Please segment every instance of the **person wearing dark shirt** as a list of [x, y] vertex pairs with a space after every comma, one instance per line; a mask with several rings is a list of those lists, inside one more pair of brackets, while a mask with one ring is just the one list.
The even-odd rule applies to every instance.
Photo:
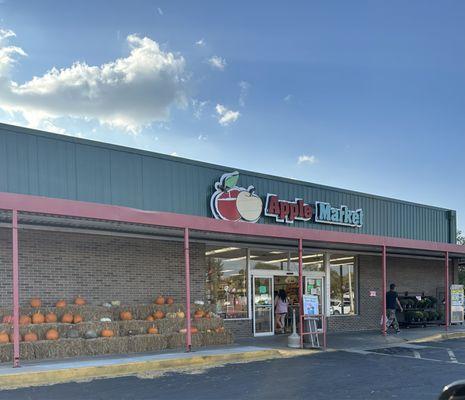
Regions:
[[403, 309], [399, 301], [397, 292], [395, 290], [396, 287], [394, 283], [391, 283], [389, 292], [386, 293], [386, 313], [387, 317], [386, 330], [391, 326], [395, 329], [396, 333], [400, 333], [399, 326], [396, 316], [396, 311], [397, 305], [402, 313]]

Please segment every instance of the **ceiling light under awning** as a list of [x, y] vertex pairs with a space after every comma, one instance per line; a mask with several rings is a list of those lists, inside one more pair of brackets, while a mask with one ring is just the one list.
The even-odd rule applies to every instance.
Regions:
[[236, 247], [225, 247], [227, 248], [223, 248], [212, 250], [205, 252], [205, 255], [209, 256], [210, 255], [218, 254], [235, 250], [236, 250], [240, 249]]

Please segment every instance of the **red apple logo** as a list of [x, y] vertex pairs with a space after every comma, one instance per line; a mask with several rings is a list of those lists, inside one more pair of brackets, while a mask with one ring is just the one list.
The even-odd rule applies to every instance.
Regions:
[[218, 182], [214, 183], [216, 191], [212, 195], [210, 203], [212, 212], [215, 218], [231, 221], [235, 221], [244, 220], [248, 222], [256, 222], [260, 217], [263, 206], [261, 198], [254, 193], [255, 187], [251, 186], [247, 189], [236, 186], [240, 175], [237, 171], [231, 173], [223, 174]]

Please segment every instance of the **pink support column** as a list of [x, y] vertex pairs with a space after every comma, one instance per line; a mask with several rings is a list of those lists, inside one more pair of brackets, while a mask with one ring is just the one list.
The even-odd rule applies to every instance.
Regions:
[[386, 336], [386, 318], [387, 320], [386, 311], [386, 302], [387, 282], [386, 284], [387, 276], [387, 264], [386, 247], [387, 246], [383, 245], [382, 250], [382, 294], [381, 292], [382, 300], [382, 322], [383, 320], [382, 329], [382, 334]]
[[186, 295], [186, 351], [189, 352], [191, 351], [191, 304], [190, 281], [190, 269], [189, 246], [189, 232], [188, 228], [184, 228], [184, 251], [185, 261]]
[[303, 248], [302, 239], [300, 238], [298, 242], [298, 255], [299, 281], [298, 279], [299, 287], [299, 327], [301, 347], [303, 347], [303, 317], [302, 319], [303, 313], [303, 271], [302, 258]]
[[19, 254], [18, 239], [18, 219], [17, 210], [12, 210], [12, 253], [13, 275], [13, 361], [13, 367], [19, 367], [20, 365], [19, 323], [19, 259], [18, 252]]
[[450, 311], [449, 290], [449, 254], [446, 250], [445, 255], [445, 270], [444, 274], [445, 296], [445, 328], [447, 332], [450, 322]]

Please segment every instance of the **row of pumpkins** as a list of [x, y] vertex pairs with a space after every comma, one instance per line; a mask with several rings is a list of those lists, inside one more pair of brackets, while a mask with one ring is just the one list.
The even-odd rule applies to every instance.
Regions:
[[[160, 305], [170, 305], [174, 304], [174, 298], [171, 296], [166, 297], [159, 295], [154, 301], [155, 304]], [[42, 305], [42, 300], [36, 296], [35, 298], [30, 299], [30, 306], [33, 308], [40, 308]], [[87, 304], [87, 302], [82, 296], [78, 295], [74, 300], [74, 305], [83, 306]], [[68, 304], [66, 300], [61, 299], [56, 302], [55, 307], [60, 308], [65, 308]]]
[[[0, 334], [0, 344], [13, 343], [14, 338], [13, 334], [9, 334], [3, 330]], [[38, 335], [33, 332], [28, 332], [19, 338], [26, 342], [34, 342], [38, 341]], [[59, 332], [55, 329], [52, 328], [47, 331], [45, 336], [46, 340], [58, 340], [60, 337]], [[110, 338], [115, 336], [115, 332], [111, 329], [102, 329], [100, 333], [100, 337], [106, 338]], [[87, 339], [97, 338], [98, 336], [95, 331], [87, 331], [84, 337]], [[147, 329], [147, 334], [158, 334], [158, 328], [152, 326]]]

